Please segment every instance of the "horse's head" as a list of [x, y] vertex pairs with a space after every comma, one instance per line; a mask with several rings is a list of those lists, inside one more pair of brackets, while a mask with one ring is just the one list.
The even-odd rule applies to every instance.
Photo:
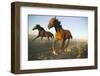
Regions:
[[58, 23], [58, 19], [57, 21], [56, 16], [54, 16], [54, 17], [50, 19], [48, 25], [48, 29], [49, 29], [57, 25]]
[[41, 25], [37, 24], [36, 25], [32, 30], [38, 29], [40, 26]]

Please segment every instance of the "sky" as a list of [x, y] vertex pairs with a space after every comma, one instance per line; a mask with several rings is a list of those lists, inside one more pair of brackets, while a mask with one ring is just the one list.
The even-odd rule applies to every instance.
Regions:
[[[60, 22], [61, 20], [61, 24], [64, 29], [70, 30], [74, 39], [83, 39], [87, 40], [88, 36], [88, 17], [84, 17], [72, 16], [56, 16], [56, 17]], [[38, 35], [38, 31], [37, 30], [33, 31], [32, 32], [32, 28], [37, 24], [41, 24], [39, 25], [41, 26], [46, 30], [52, 32], [54, 34], [55, 34], [55, 30], [56, 29], [52, 28], [49, 30], [47, 27], [49, 20], [54, 16], [49, 16], [35, 15], [28, 15], [28, 27], [29, 33], [31, 33], [35, 35]]]

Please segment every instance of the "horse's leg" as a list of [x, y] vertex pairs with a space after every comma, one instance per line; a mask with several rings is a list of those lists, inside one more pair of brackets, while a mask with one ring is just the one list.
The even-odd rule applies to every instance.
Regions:
[[70, 42], [70, 39], [68, 39], [67, 44], [65, 46], [64, 51], [66, 52]]
[[63, 50], [64, 50], [65, 40], [62, 40], [61, 46], [60, 49]]
[[41, 41], [43, 38], [44, 37], [41, 37]]
[[51, 37], [52, 41], [54, 38], [52, 35]]
[[48, 35], [48, 40], [50, 40], [49, 37]]
[[60, 54], [63, 50], [64, 51], [65, 40], [63, 40], [62, 39], [60, 48], [59, 52]]
[[38, 34], [38, 36], [32, 39], [32, 41], [38, 38], [39, 36]]
[[54, 42], [52, 46], [53, 52], [51, 52], [55, 55], [58, 55], [55, 49], [55, 45], [57, 42], [57, 40], [54, 40]]

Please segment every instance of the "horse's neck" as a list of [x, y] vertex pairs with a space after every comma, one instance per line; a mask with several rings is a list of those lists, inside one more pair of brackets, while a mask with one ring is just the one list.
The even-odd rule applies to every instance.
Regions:
[[44, 31], [46, 31], [41, 27], [39, 28], [38, 29], [39, 32]]
[[56, 25], [55, 28], [56, 32], [60, 31], [62, 28], [62, 26], [60, 25]]

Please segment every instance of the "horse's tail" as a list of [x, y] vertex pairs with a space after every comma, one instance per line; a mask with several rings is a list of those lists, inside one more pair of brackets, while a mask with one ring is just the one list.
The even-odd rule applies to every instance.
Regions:
[[71, 40], [73, 38], [71, 34], [70, 36]]
[[53, 40], [54, 36], [51, 32], [50, 32], [49, 32], [51, 37], [52, 37]]
[[52, 33], [52, 37], [54, 40], [54, 35]]
[[71, 32], [69, 30], [69, 36], [71, 40], [73, 37]]

